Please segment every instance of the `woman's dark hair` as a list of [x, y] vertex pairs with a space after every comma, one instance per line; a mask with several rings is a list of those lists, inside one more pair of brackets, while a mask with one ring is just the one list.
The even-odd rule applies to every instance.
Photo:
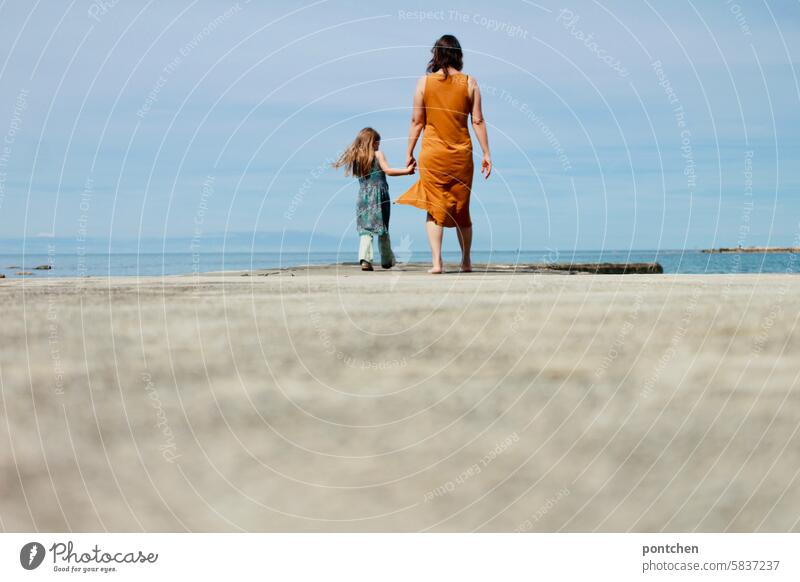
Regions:
[[455, 36], [447, 34], [437, 40], [431, 50], [432, 58], [429, 62], [427, 68], [427, 73], [433, 73], [441, 70], [446, 78], [448, 75], [448, 68], [451, 67], [457, 70], [461, 71], [463, 67], [463, 55], [460, 43]]

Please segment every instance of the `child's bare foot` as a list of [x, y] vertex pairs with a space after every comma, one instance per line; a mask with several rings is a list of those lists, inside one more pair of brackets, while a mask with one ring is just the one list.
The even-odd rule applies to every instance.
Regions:
[[360, 263], [362, 272], [363, 271], [373, 271], [374, 269], [371, 263], [365, 260], [361, 260]]
[[444, 272], [442, 266], [440, 265], [436, 265], [434, 264], [432, 268], [427, 271], [430, 274], [441, 274]]

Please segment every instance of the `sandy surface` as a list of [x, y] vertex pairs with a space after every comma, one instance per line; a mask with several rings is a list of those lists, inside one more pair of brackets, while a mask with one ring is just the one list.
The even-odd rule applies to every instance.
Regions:
[[800, 278], [792, 275], [628, 276], [479, 273], [433, 277], [415, 270], [366, 273], [344, 267], [196, 277], [0, 281], [0, 389], [0, 517], [3, 530], [510, 531], [800, 530], [800, 393], [798, 389]]

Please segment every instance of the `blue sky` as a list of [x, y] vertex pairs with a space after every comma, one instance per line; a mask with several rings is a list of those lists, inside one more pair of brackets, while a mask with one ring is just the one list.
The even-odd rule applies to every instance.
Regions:
[[[325, 166], [365, 124], [379, 129], [389, 162], [402, 164], [414, 81], [424, 71], [432, 42], [443, 33], [457, 34], [465, 50], [465, 70], [482, 84], [495, 171], [488, 183], [476, 176], [472, 207], [477, 249], [598, 249], [699, 248], [724, 245], [792, 244], [800, 232], [800, 89], [796, 64], [800, 47], [800, 5], [796, 2], [457, 2], [186, 2], [26, 2], [11, 0], [0, 6], [0, 149], [0, 239], [90, 236], [115, 241], [302, 231], [324, 240], [353, 239], [355, 183]], [[415, 247], [424, 248], [423, 215], [414, 208], [395, 206], [392, 217], [393, 237], [409, 236]], [[399, 196], [414, 179], [390, 178], [391, 196]]]

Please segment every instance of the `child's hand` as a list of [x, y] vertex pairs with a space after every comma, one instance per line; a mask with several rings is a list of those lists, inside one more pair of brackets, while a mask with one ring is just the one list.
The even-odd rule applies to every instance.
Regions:
[[406, 167], [406, 171], [408, 175], [412, 175], [415, 173], [416, 165], [416, 161], [414, 161]]

